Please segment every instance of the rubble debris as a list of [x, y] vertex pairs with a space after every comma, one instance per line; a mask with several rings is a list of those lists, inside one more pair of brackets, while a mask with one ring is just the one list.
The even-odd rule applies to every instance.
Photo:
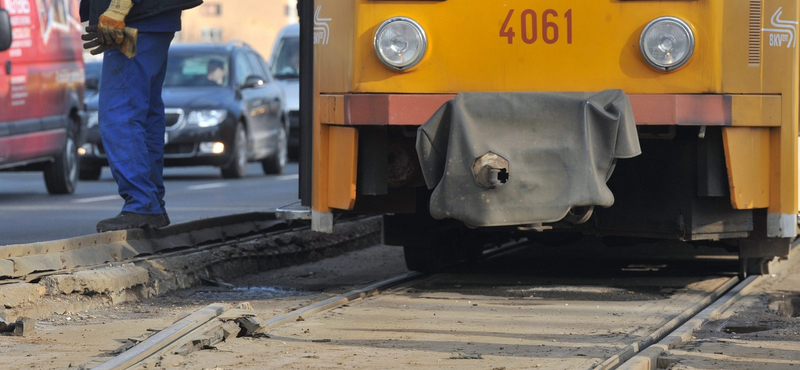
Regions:
[[459, 352], [454, 354], [448, 359], [483, 359], [482, 355], [479, 353], [469, 354], [461, 352]]
[[35, 332], [35, 320], [31, 318], [23, 317], [19, 317], [15, 323], [11, 324], [0, 318], [0, 334], [8, 336], [32, 336]]
[[237, 309], [250, 311], [254, 311], [254, 309], [251, 303], [249, 302], [243, 302], [238, 304], [234, 307]]
[[243, 331], [240, 336], [251, 336], [257, 333], [262, 327], [260, 320], [254, 317], [240, 317], [234, 320], [241, 327]]
[[257, 316], [257, 312], [252, 310], [238, 309], [230, 309], [219, 316], [218, 319], [224, 321], [235, 320], [239, 318], [248, 317], [253, 317]]
[[225, 282], [219, 279], [200, 278], [202, 285], [208, 286], [223, 287], [228, 289], [232, 289], [235, 288], [235, 285]]

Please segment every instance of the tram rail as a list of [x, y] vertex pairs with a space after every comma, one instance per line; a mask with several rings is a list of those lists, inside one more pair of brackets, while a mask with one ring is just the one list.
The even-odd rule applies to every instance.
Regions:
[[233, 275], [257, 272], [262, 266], [253, 261], [270, 260], [273, 266], [285, 264], [297, 255], [318, 253], [324, 255], [377, 244], [380, 239], [380, 219], [364, 217], [352, 218], [347, 222], [343, 222], [338, 234], [323, 234], [310, 231], [308, 225], [287, 223], [277, 219], [273, 213], [252, 213], [212, 218], [176, 225], [156, 230], [127, 230], [54, 241], [0, 247], [0, 316], [9, 323], [21, 317], [36, 318], [45, 317], [56, 309], [71, 310], [61, 302], [52, 302], [53, 297], [76, 294], [86, 300], [80, 303], [81, 309], [144, 299], [178, 289], [190, 287], [213, 275], [213, 270], [228, 270]]
[[[649, 335], [641, 336], [601, 362], [591, 367], [590, 370], [647, 370], [659, 368], [668, 360], [669, 350], [690, 340], [695, 330], [719, 315], [755, 286], [762, 276], [750, 276], [742, 280], [737, 277], [730, 278], [685, 310], [651, 331]], [[197, 329], [189, 331], [180, 336], [169, 335], [179, 331], [186, 326], [185, 319], [164, 330], [165, 335], [156, 334], [125, 352], [95, 368], [99, 370], [120, 370], [129, 368], [135, 364], [166, 355], [178, 348], [185, 348], [187, 344], [199, 337], [209, 337], [208, 330], [219, 330], [220, 323], [211, 324], [231, 310], [231, 305], [221, 308], [222, 304], [216, 303], [205, 307], [188, 317], [202, 316], [205, 311], [205, 321], [196, 323]], [[296, 321], [301, 317], [307, 318], [357, 301], [389, 295], [404, 291], [418, 283], [435, 275], [413, 272], [409, 272], [361, 287], [340, 295], [311, 303], [293, 311], [266, 319], [257, 321], [257, 328], [242, 328], [248, 335], [267, 334], [269, 329]], [[483, 253], [488, 258], [528, 246], [528, 241], [511, 244]], [[774, 268], [779, 271], [784, 264], [776, 260]], [[206, 314], [217, 309], [217, 314], [211, 315]], [[450, 267], [458, 267], [458, 263]], [[227, 320], [234, 316], [228, 315]]]

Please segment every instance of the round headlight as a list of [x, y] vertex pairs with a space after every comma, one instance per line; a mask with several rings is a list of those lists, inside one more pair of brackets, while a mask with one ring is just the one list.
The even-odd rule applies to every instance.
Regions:
[[683, 21], [674, 17], [660, 17], [650, 22], [644, 29], [640, 38], [640, 49], [645, 59], [651, 65], [655, 68], [665, 71], [670, 71], [678, 68], [686, 63], [690, 58], [693, 53], [694, 45], [694, 36], [689, 26]]
[[423, 57], [427, 47], [427, 40], [426, 35], [423, 29], [417, 22], [405, 17], [397, 17], [386, 20], [378, 29], [374, 38], [374, 45], [377, 56], [384, 64], [391, 68], [398, 70], [402, 70], [410, 68], [416, 65]]

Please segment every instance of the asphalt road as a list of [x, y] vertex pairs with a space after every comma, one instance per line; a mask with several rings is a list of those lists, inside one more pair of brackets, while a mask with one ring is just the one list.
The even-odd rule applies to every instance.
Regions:
[[[48, 194], [44, 184], [43, 175], [39, 172], [0, 172], [0, 245], [19, 244], [68, 238], [95, 233], [96, 223], [102, 219], [112, 217], [119, 213], [123, 204], [110, 172], [106, 166], [99, 181], [81, 181], [73, 195], [52, 196]], [[269, 212], [278, 207], [298, 201], [298, 163], [290, 163], [283, 175], [264, 175], [259, 163], [250, 163], [246, 178], [233, 180], [222, 179], [217, 167], [188, 167], [166, 168], [164, 172], [166, 191], [166, 207], [172, 224], [216, 216], [258, 211]]]

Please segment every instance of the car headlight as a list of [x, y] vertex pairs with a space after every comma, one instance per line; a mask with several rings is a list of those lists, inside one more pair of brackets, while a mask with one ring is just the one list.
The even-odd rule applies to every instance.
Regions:
[[87, 124], [87, 128], [91, 128], [98, 125], [99, 121], [99, 112], [97, 111], [89, 111], [88, 114]]
[[640, 49], [642, 54], [649, 64], [655, 68], [665, 71], [670, 71], [679, 68], [689, 60], [693, 53], [695, 41], [694, 36], [689, 26], [683, 21], [674, 17], [660, 17], [650, 22], [644, 29], [640, 38]]
[[405, 17], [397, 17], [386, 20], [378, 29], [374, 38], [374, 45], [377, 56], [384, 64], [391, 68], [398, 70], [402, 70], [410, 68], [419, 63], [425, 53], [427, 46], [427, 40], [425, 32], [421, 26], [413, 20]]
[[213, 110], [201, 110], [191, 111], [188, 115], [187, 120], [187, 124], [196, 125], [200, 127], [210, 127], [218, 125], [224, 121], [227, 116], [227, 110], [223, 109], [217, 109]]

